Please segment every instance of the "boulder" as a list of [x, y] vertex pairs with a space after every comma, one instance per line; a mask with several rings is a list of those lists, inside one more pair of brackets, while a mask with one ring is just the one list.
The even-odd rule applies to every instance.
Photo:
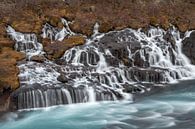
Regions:
[[37, 62], [42, 63], [46, 60], [44, 56], [40, 55], [37, 55], [33, 56], [29, 59], [32, 61], [33, 61]]
[[47, 55], [46, 55], [48, 59], [53, 60], [57, 59], [63, 56], [64, 52], [69, 49], [75, 46], [84, 44], [85, 42], [85, 38], [83, 36], [77, 35], [76, 36], [72, 36], [63, 40], [62, 42], [58, 41], [54, 41], [52, 42], [49, 40], [48, 39], [44, 40], [43, 41], [44, 51], [45, 51]]
[[57, 77], [57, 80], [63, 83], [67, 83], [69, 79], [67, 77], [65, 74], [59, 74], [61, 75]]

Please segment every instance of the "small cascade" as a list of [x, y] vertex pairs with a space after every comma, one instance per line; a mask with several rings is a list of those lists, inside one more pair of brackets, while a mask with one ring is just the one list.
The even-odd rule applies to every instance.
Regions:
[[[94, 89], [92, 87], [88, 87], [87, 89], [89, 97], [89, 102], [95, 102], [96, 100], [96, 95]], [[103, 98], [103, 100], [104, 100], [104, 99]]]
[[32, 34], [28, 33], [24, 34], [16, 31], [10, 26], [7, 27], [7, 32], [10, 37], [11, 35], [11, 37], [15, 42], [15, 50], [26, 53], [27, 57], [30, 57], [34, 55], [39, 55], [43, 54], [43, 50], [42, 52], [43, 47], [42, 44], [37, 41], [37, 37], [33, 32]]
[[[195, 74], [191, 71], [194, 71], [194, 66], [192, 66], [185, 55], [181, 51], [181, 42], [180, 33], [174, 27], [166, 32], [163, 29], [151, 27], [146, 34], [140, 30], [127, 29], [120, 31], [115, 31], [104, 34], [101, 34], [104, 36], [97, 35], [101, 37], [98, 42], [94, 41], [91, 41], [90, 44], [73, 48], [67, 51], [62, 58], [67, 63], [77, 67], [81, 66], [90, 67], [97, 73], [101, 76], [99, 80], [101, 83], [109, 85], [112, 87], [116, 87], [113, 85], [118, 85], [122, 88], [122, 84], [126, 83], [130, 84], [138, 82], [170, 83], [178, 80], [194, 76]], [[166, 36], [174, 40], [171, 42], [165, 40]], [[91, 79], [94, 79], [90, 72], [86, 76], [90, 75]], [[104, 78], [102, 79], [102, 75]]]
[[96, 93], [92, 87], [87, 88], [83, 88], [79, 87], [80, 88], [74, 88], [70, 86], [61, 85], [51, 86], [45, 85], [44, 88], [40, 87], [36, 87], [40, 84], [32, 84], [30, 88], [24, 87], [26, 88], [23, 87], [12, 95], [12, 98], [15, 99], [16, 105], [17, 105], [17, 109], [29, 109], [41, 107], [47, 107], [57, 105], [67, 104], [78, 103], [95, 102], [96, 100], [96, 98], [98, 98], [97, 101], [106, 101], [104, 100], [111, 101], [115, 101], [118, 96], [109, 92], [109, 91], [102, 93], [104, 92], [98, 92]]
[[45, 24], [42, 30], [42, 34], [43, 32], [42, 37], [44, 38], [48, 38], [52, 41], [63, 41], [64, 38], [70, 36], [75, 35], [75, 33], [71, 31], [71, 29], [69, 27], [70, 21], [69, 23], [66, 19], [62, 18], [61, 20], [64, 26], [62, 29], [59, 29], [54, 27], [47, 23]]
[[[108, 100], [116, 100], [130, 97], [133, 93], [143, 93], [151, 90], [154, 86], [164, 85], [168, 83], [174, 83], [179, 80], [192, 78], [195, 77], [195, 68], [188, 59], [182, 52], [182, 41], [187, 37], [189, 37], [189, 31], [183, 38], [177, 29], [173, 27], [166, 31], [160, 28], [151, 27], [146, 30], [140, 29], [136, 30], [128, 28], [118, 31], [111, 31], [107, 33], [101, 33], [98, 31], [99, 25], [96, 23], [94, 27], [94, 34], [86, 40], [85, 44], [80, 46], [76, 46], [66, 51], [62, 57], [56, 61], [46, 61], [43, 63], [39, 63], [31, 61], [19, 65], [20, 72], [19, 77], [21, 86], [13, 95], [13, 99], [17, 100], [17, 104], [18, 109], [45, 107], [62, 104], [81, 103]], [[70, 30], [68, 21], [61, 19], [64, 25], [63, 29], [54, 28], [47, 23], [44, 25], [42, 37], [51, 39], [51, 41], [61, 41], [69, 36], [77, 34]], [[27, 35], [15, 32], [12, 28], [8, 28], [8, 32], [16, 42], [17, 45], [20, 40], [17, 38]], [[28, 51], [38, 50], [42, 50], [31, 47]], [[32, 41], [25, 38], [22, 43], [26, 43], [26, 41]], [[39, 44], [37, 41], [33, 40], [32, 43]], [[24, 52], [28, 53], [25, 47]], [[56, 63], [60, 61], [62, 63]]]

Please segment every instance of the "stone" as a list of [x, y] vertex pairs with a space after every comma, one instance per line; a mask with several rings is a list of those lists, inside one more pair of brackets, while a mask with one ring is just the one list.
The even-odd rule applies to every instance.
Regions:
[[183, 45], [183, 53], [190, 59], [191, 63], [195, 65], [195, 31], [191, 33], [190, 37], [187, 38], [182, 41]]
[[11, 88], [13, 90], [17, 88], [18, 88], [19, 85], [17, 73], [18, 75], [19, 71], [16, 65], [16, 62], [25, 58], [25, 55], [23, 53], [17, 52], [9, 48], [3, 48], [0, 53], [0, 77], [1, 83], [0, 87], [4, 86], [5, 85], [9, 85]]
[[[110, 30], [117, 29], [122, 29], [126, 27], [139, 28], [149, 26], [147, 25], [161, 26], [166, 29], [168, 28], [170, 24], [176, 25], [181, 31], [185, 31], [189, 29], [193, 29], [195, 26], [195, 14], [193, 13], [195, 10], [195, 4], [190, 0], [171, 1], [171, 0], [162, 1], [150, 0], [140, 0], [132, 1], [126, 0], [118, 2], [116, 1], [107, 1], [101, 0], [97, 2], [97, 1], [86, 0], [85, 2], [80, 1], [74, 2], [76, 1], [61, 2], [61, 0], [49, 0], [46, 2], [42, 0], [34, 2], [27, 0], [24, 7], [24, 2], [20, 1], [16, 2], [12, 1], [5, 3], [7, 2], [2, 1], [0, 2], [3, 6], [0, 7], [0, 10], [3, 10], [0, 15], [3, 18], [0, 22], [4, 29], [7, 24], [11, 24], [16, 30], [24, 32], [30, 32], [41, 33], [41, 28], [43, 23], [48, 22], [55, 26], [62, 27], [60, 20], [61, 17], [64, 17], [70, 20], [74, 20], [74, 24], [71, 25], [71, 27], [75, 32], [79, 32], [84, 33], [88, 35], [92, 34], [92, 28], [96, 21], [101, 24], [100, 29], [101, 32], [106, 32]], [[12, 8], [12, 5], [16, 5], [15, 6], [14, 12], [8, 8]], [[0, 31], [0, 35], [2, 34]]]
[[61, 74], [59, 74], [61, 75], [57, 77], [57, 80], [63, 83], [67, 83], [69, 79], [65, 76], [67, 75]]
[[56, 59], [54, 62], [59, 65], [66, 65], [66, 64], [64, 59]]
[[44, 56], [40, 55], [37, 55], [33, 56], [29, 59], [32, 61], [33, 61], [37, 62], [42, 63], [46, 60]]
[[82, 45], [85, 43], [85, 38], [83, 36], [75, 35], [77, 36], [72, 36], [63, 40], [62, 42], [58, 41], [54, 41], [51, 43], [52, 42], [48, 40], [44, 40], [43, 44], [44, 48], [45, 53], [46, 51], [47, 57], [48, 59], [53, 60], [57, 59], [63, 56], [64, 52], [69, 49], [73, 47], [73, 46]]

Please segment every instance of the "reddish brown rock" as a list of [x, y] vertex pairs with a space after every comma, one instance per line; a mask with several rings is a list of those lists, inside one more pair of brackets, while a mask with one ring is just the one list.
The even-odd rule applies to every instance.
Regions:
[[37, 55], [33, 56], [29, 59], [32, 61], [33, 61], [37, 62], [42, 63], [46, 60], [44, 56], [40, 55]]
[[46, 52], [47, 56], [47, 58], [53, 60], [61, 57], [62, 55], [63, 57], [64, 52], [68, 49], [72, 48], [74, 46], [81, 45], [85, 43], [85, 38], [83, 36], [79, 36], [80, 35], [76, 36], [72, 36], [68, 38], [63, 40], [62, 42], [58, 41], [52, 42], [51, 44], [51, 41], [47, 39], [43, 40], [44, 51]]
[[3, 48], [0, 53], [0, 79], [1, 83], [0, 85], [0, 89], [7, 87], [10, 87], [12, 91], [13, 90], [17, 88], [18, 88], [19, 84], [18, 80], [18, 76], [17, 76], [19, 72], [18, 68], [16, 66], [16, 62], [24, 58], [25, 57], [23, 53], [17, 52], [9, 48]]
[[171, 24], [175, 25], [182, 31], [195, 28], [195, 3], [191, 0], [129, 0], [125, 0], [121, 1], [117, 0], [112, 1], [110, 0], [103, 0], [95, 1], [87, 0], [84, 2], [77, 0], [66, 1], [64, 2], [60, 0], [38, 0], [33, 2], [29, 0], [23, 1], [18, 1], [15, 4], [12, 0], [7, 0], [8, 2], [2, 1], [0, 4], [5, 6], [0, 6], [0, 10], [3, 10], [0, 16], [3, 20], [0, 21], [14, 26], [18, 31], [27, 32], [32, 32], [41, 33], [42, 23], [48, 22], [55, 26], [62, 27], [62, 25], [59, 18], [64, 17], [70, 20], [74, 20], [74, 24], [71, 25], [71, 27], [74, 31], [84, 33], [88, 35], [92, 34], [92, 28], [96, 21], [97, 22], [101, 23], [100, 30], [104, 32], [113, 29], [121, 29], [127, 27], [137, 28], [141, 27], [145, 27], [151, 24], [157, 26], [161, 26], [166, 29]]
[[195, 65], [195, 31], [191, 33], [189, 37], [184, 40], [183, 41], [183, 53], [190, 59], [191, 63]]
[[23, 53], [17, 52], [13, 50], [10, 48], [5, 47], [0, 50], [0, 84], [0, 111], [4, 111], [8, 109], [9, 105], [9, 96], [11, 92], [19, 87], [18, 75], [19, 71], [17, 67], [16, 66], [16, 62], [23, 59], [26, 56]]

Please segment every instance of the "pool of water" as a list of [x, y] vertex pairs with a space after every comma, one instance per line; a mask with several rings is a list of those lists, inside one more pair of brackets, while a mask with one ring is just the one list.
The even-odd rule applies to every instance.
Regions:
[[2, 117], [3, 121], [0, 122], [0, 129], [162, 129], [195, 129], [195, 80], [190, 81], [186, 81], [175, 84], [166, 88], [162, 88], [153, 94], [143, 97], [136, 99], [135, 97], [135, 102], [129, 101], [128, 100], [111, 102], [103, 102], [80, 104], [66, 105], [28, 111], [21, 111], [9, 113]]

